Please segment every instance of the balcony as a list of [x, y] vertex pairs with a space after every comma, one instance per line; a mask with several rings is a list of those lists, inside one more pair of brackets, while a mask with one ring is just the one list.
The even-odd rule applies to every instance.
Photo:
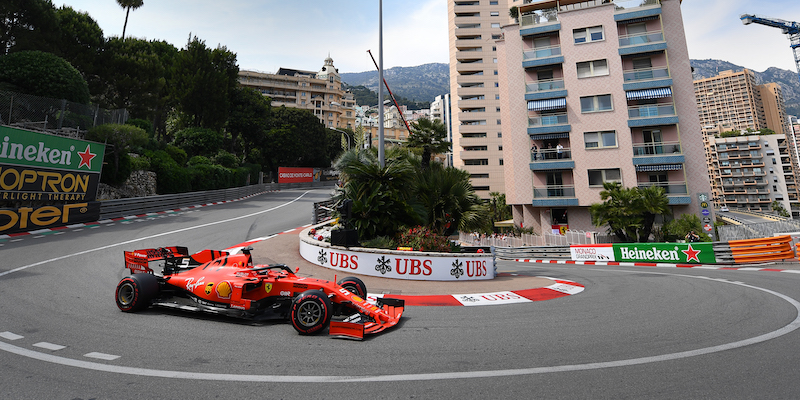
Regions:
[[680, 142], [651, 142], [649, 143], [635, 143], [633, 146], [633, 157], [632, 161], [634, 165], [648, 165], [671, 164], [681, 164], [685, 163], [685, 158], [682, 151]]
[[557, 17], [557, 12], [555, 8], [551, 8], [549, 9], [537, 10], [524, 14], [519, 17], [520, 27], [520, 35], [524, 37], [527, 36], [551, 32], [555, 32], [559, 31], [561, 26]]
[[673, 181], [669, 182], [642, 182], [638, 183], [638, 188], [643, 189], [654, 186], [662, 187], [667, 195], [669, 204], [671, 205], [690, 204], [691, 202], [691, 198], [688, 193], [686, 182], [682, 181]]
[[548, 148], [546, 149], [540, 149], [536, 152], [531, 154], [531, 160], [530, 169], [534, 171], [552, 170], [559, 169], [575, 169], [575, 164], [571, 156], [571, 148], [563, 148], [560, 153], [556, 148]]
[[621, 56], [630, 55], [653, 52], [666, 50], [667, 46], [662, 31], [655, 32], [649, 32], [637, 34], [623, 35], [619, 37], [619, 44], [620, 48], [618, 52]]
[[558, 114], [551, 114], [532, 116], [528, 117], [528, 128], [527, 130], [529, 135], [549, 133], [553, 133], [570, 132], [571, 130], [566, 113], [562, 113]]
[[578, 199], [575, 196], [575, 189], [573, 185], [549, 185], [545, 187], [534, 188], [534, 194], [532, 204], [534, 206], [575, 206], [579, 205]]
[[616, 9], [614, 17], [615, 21], [622, 22], [661, 14], [661, 5], [659, 0], [614, 0], [614, 2]]
[[663, 104], [658, 104], [628, 107], [629, 118], [628, 123], [628, 127], [638, 127], [662, 125], [672, 125], [678, 123], [678, 118], [675, 112], [675, 108], [673, 103]]
[[623, 89], [627, 91], [634, 90], [668, 87], [672, 86], [672, 80], [667, 67], [657, 67], [655, 68], [648, 68], [623, 71], [624, 82]]
[[545, 47], [535, 48], [524, 52], [523, 57], [523, 68], [528, 68], [556, 64], [560, 64], [564, 62], [564, 58], [561, 54], [561, 46], [549, 46]]
[[546, 99], [553, 98], [566, 97], [567, 95], [563, 79], [552, 79], [548, 80], [542, 80], [533, 82], [526, 84], [526, 91], [525, 100], [531, 100]]

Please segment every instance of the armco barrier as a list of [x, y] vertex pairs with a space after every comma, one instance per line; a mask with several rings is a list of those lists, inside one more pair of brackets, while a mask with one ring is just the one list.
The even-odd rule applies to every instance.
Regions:
[[268, 191], [297, 188], [307, 188], [332, 187], [337, 182], [312, 182], [310, 183], [273, 183], [252, 185], [234, 188], [176, 194], [109, 200], [101, 201], [100, 219], [106, 219], [137, 215], [174, 209], [196, 205], [206, 204], [237, 199]]
[[795, 253], [791, 243], [791, 236], [787, 235], [755, 239], [737, 240], [716, 244], [714, 247], [715, 254], [720, 262], [740, 263], [748, 263], [773, 261], [777, 261], [795, 258]]

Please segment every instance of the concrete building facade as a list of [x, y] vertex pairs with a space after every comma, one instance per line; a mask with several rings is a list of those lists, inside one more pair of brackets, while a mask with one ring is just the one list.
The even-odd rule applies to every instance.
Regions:
[[490, 192], [505, 192], [505, 185], [503, 161], [503, 124], [501, 113], [496, 42], [501, 36], [501, 26], [510, 22], [509, 7], [522, 4], [523, 0], [448, 0], [450, 86], [450, 93], [453, 98], [452, 121], [453, 165], [470, 173], [472, 184], [479, 196], [488, 198]]
[[308, 110], [315, 114], [327, 128], [349, 128], [354, 129], [356, 125], [355, 99], [352, 93], [345, 91], [338, 72], [333, 63], [333, 59], [328, 57], [319, 71], [315, 72], [284, 68], [280, 68], [276, 74], [243, 70], [238, 73], [238, 81], [243, 86], [252, 88], [271, 98], [273, 107], [283, 106]]
[[503, 123], [506, 201], [513, 206], [515, 225], [533, 228], [537, 232], [566, 229], [596, 231], [587, 207], [602, 202], [600, 195], [604, 182], [616, 181], [627, 187], [664, 187], [675, 217], [688, 212], [700, 216], [700, 194], [710, 195], [710, 187], [679, 0], [618, 1], [542, 0], [521, 4], [519, 22], [502, 27], [503, 39], [497, 41], [501, 116]]

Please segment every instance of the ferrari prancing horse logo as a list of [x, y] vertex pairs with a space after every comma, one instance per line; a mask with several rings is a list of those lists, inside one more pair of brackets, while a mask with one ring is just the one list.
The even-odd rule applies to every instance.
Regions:
[[272, 283], [266, 283], [264, 287], [266, 293], [270, 293], [272, 289], [273, 286]]

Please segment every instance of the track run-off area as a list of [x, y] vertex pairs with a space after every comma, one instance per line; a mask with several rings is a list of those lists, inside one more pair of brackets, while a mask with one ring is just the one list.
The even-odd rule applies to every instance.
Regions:
[[[326, 335], [301, 336], [287, 323], [279, 321], [252, 322], [152, 308], [132, 315], [118, 311], [113, 298], [115, 285], [124, 275], [122, 251], [183, 244], [191, 251], [226, 248], [255, 240], [268, 254], [274, 235], [297, 235], [290, 230], [311, 223], [312, 202], [328, 199], [329, 189], [269, 192], [239, 201], [62, 230], [57, 232], [0, 240], [0, 371], [3, 381], [0, 398], [179, 398], [196, 397], [337, 398], [341, 397], [408, 398], [764, 398], [796, 398], [800, 390], [795, 355], [800, 348], [800, 276], [766, 270], [727, 270], [498, 261], [498, 272], [507, 276], [540, 276], [582, 287], [569, 296], [481, 307], [407, 307], [399, 326], [363, 341], [334, 340]], [[461, 294], [458, 282], [439, 282], [436, 289]]]

